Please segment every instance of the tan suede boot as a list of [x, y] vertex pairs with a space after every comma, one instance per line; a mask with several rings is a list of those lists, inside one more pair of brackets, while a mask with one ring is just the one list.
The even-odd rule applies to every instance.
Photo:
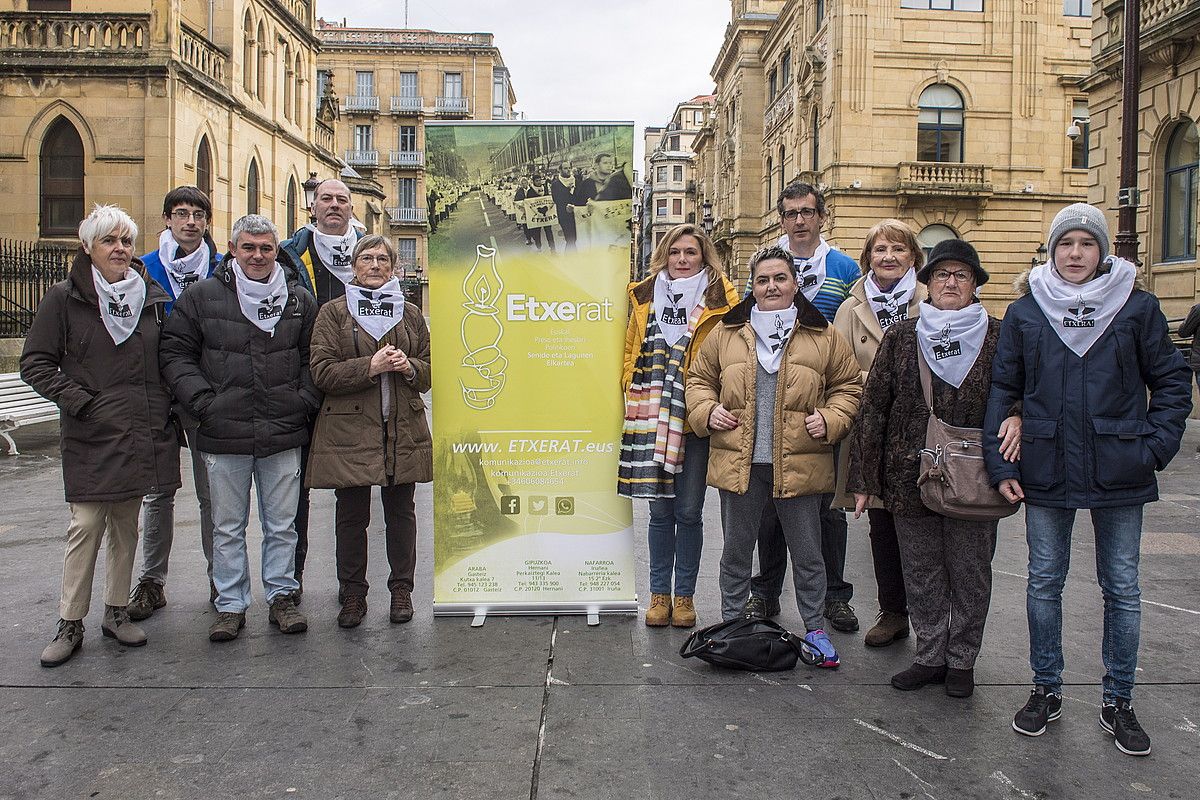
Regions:
[[671, 625], [678, 628], [690, 628], [695, 626], [697, 619], [692, 596], [675, 596], [674, 603], [671, 614]]
[[653, 627], [667, 626], [670, 622], [671, 614], [671, 595], [652, 593], [650, 603], [645, 613], [645, 625]]

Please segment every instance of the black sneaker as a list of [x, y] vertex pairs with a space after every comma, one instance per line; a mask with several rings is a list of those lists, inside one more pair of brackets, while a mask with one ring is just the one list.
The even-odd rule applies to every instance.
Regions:
[[1029, 736], [1038, 736], [1045, 732], [1048, 722], [1056, 720], [1061, 716], [1061, 696], [1048, 690], [1046, 686], [1038, 685], [1031, 691], [1029, 699], [1022, 709], [1018, 711], [1013, 720], [1012, 727], [1018, 733]]
[[838, 600], [826, 601], [824, 615], [830, 622], [831, 627], [840, 632], [854, 632], [859, 630], [859, 622], [852, 607], [846, 601]]
[[777, 616], [781, 613], [781, 609], [778, 599], [770, 600], [761, 597], [751, 596], [747, 601], [743, 609], [742, 617], [749, 619], [765, 619]]
[[1151, 745], [1149, 737], [1137, 720], [1129, 700], [1118, 699], [1116, 705], [1106, 704], [1102, 706], [1099, 719], [1100, 726], [1115, 736], [1115, 746], [1124, 753], [1135, 756], [1145, 756], [1151, 753]]

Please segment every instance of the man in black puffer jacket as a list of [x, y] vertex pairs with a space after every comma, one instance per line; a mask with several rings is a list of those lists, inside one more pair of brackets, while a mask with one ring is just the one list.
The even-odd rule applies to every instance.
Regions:
[[251, 583], [246, 548], [246, 527], [252, 479], [258, 488], [263, 535], [262, 576], [271, 622], [288, 634], [306, 630], [307, 622], [294, 605], [295, 512], [300, 488], [300, 454], [309, 437], [307, 419], [319, 408], [320, 396], [309, 374], [309, 344], [317, 307], [312, 295], [295, 281], [296, 267], [279, 247], [275, 225], [260, 215], [248, 215], [235, 222], [227, 256], [212, 277], [192, 287], [177, 303], [163, 331], [160, 353], [161, 370], [179, 403], [199, 422], [197, 444], [209, 473], [214, 529], [213, 579], [218, 590], [217, 619], [208, 632], [212, 642], [236, 639], [251, 601]]

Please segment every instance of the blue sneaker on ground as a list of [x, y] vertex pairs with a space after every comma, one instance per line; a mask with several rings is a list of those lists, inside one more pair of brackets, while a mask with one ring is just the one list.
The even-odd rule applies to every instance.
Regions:
[[804, 638], [806, 645], [815, 653], [819, 654], [822, 658], [815, 666], [827, 668], [837, 668], [840, 663], [839, 657], [827, 634], [821, 628], [807, 633]]

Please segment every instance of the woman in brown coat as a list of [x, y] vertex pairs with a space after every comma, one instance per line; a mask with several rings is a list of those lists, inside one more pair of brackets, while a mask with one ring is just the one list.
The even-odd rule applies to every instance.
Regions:
[[[996, 542], [997, 522], [954, 520], [929, 510], [922, 502], [917, 480], [930, 412], [919, 375], [926, 363], [931, 374], [933, 412], [949, 426], [979, 428], [983, 425], [991, 381], [991, 367], [1000, 333], [1000, 321], [990, 318], [974, 293], [989, 277], [970, 243], [956, 239], [938, 243], [917, 278], [929, 287], [929, 298], [918, 319], [896, 323], [885, 333], [864, 389], [862, 407], [850, 443], [848, 489], [856, 495], [855, 518], [861, 515], [872, 495], [894, 516], [911, 623], [917, 638], [914, 665], [892, 677], [893, 688], [906, 691], [941, 682], [951, 697], [967, 697], [974, 691], [973, 668], [981, 646], [991, 593], [991, 562]], [[1019, 419], [1011, 416], [1000, 429], [1005, 454], [1016, 458], [1020, 439]]]
[[138, 534], [138, 515], [143, 495], [179, 489], [179, 439], [182, 432], [170, 414], [170, 396], [160, 377], [158, 355], [160, 330], [168, 297], [132, 254], [138, 226], [117, 206], [97, 206], [78, 229], [82, 245], [65, 280], [51, 287], [43, 298], [25, 342], [20, 364], [22, 380], [60, 407], [62, 464], [65, 493], [71, 512], [64, 563], [58, 634], [42, 653], [41, 664], [50, 668], [66, 662], [81, 645], [100, 543], [106, 542], [105, 610], [101, 626], [103, 634], [131, 647], [146, 644], [145, 632], [129, 620], [127, 608]]
[[386, 549], [390, 568], [391, 622], [403, 623], [413, 618], [411, 596], [416, 557], [415, 483], [432, 481], [432, 443], [421, 394], [430, 388], [429, 332], [419, 308], [407, 302], [395, 276], [396, 254], [386, 237], [371, 235], [359, 239], [352, 256], [353, 279], [346, 287], [346, 300], [324, 304], [317, 317], [311, 343], [311, 371], [316, 386], [326, 394], [314, 430], [307, 473], [308, 487], [336, 489], [336, 556], [340, 601], [339, 626], [349, 628], [359, 625], [366, 613], [367, 527], [370, 521], [371, 487], [379, 486], [384, 510]]
[[[865, 383], [885, 331], [897, 322], [916, 318], [927, 295], [926, 286], [916, 280], [916, 273], [924, 264], [924, 254], [910, 228], [898, 219], [885, 219], [874, 226], [867, 234], [859, 261], [864, 275], [851, 286], [849, 297], [839, 306], [833, 325], [852, 346]], [[880, 609], [876, 624], [866, 633], [865, 642], [868, 646], [886, 646], [909, 635], [908, 610], [894, 520], [875, 496], [868, 503], [869, 534]], [[846, 490], [849, 454], [848, 447], [841, 447], [838, 459], [838, 483], [833, 507], [853, 510], [856, 501]]]
[[707, 483], [720, 489], [724, 542], [720, 578], [723, 619], [740, 617], [748, 595], [759, 521], [767, 503], [774, 504], [791, 557], [797, 604], [807, 630], [805, 641], [824, 656], [821, 667], [838, 667], [839, 658], [823, 627], [826, 580], [820, 533], [821, 496], [834, 488], [833, 446], [847, 434], [858, 407], [862, 389], [859, 367], [848, 344], [799, 291], [791, 254], [775, 245], [759, 251], [751, 262], [752, 294], [724, 315], [719, 326], [706, 340], [687, 378], [688, 421], [697, 435], [711, 438]]

